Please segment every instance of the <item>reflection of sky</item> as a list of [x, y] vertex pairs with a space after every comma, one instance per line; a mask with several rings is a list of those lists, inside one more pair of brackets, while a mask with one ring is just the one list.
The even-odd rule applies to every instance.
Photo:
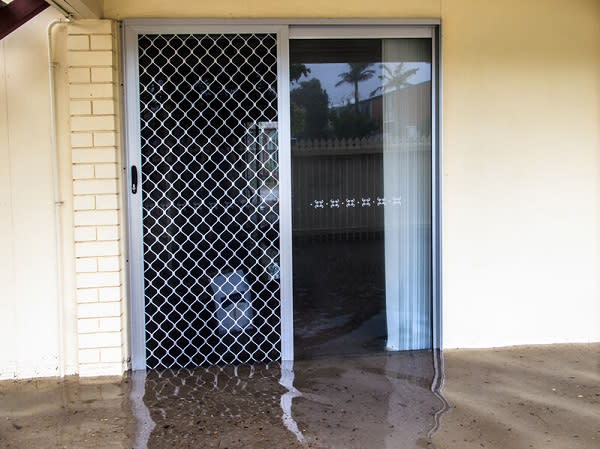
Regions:
[[[348, 71], [349, 67], [344, 63], [319, 63], [317, 64], [305, 64], [312, 72], [306, 77], [302, 77], [299, 81], [304, 81], [311, 78], [316, 78], [320, 80], [322, 86], [327, 92], [329, 96], [330, 105], [340, 105], [353, 100], [354, 94], [352, 84], [344, 83], [337, 87], [334, 85], [340, 81], [339, 74]], [[381, 68], [379, 64], [375, 64], [368, 68], [375, 71], [374, 77], [369, 80], [359, 83], [359, 93], [360, 99], [365, 99], [369, 97], [371, 92], [381, 86], [382, 82], [379, 77], [381, 74]], [[408, 80], [411, 84], [418, 84], [431, 79], [431, 74], [430, 63], [404, 63], [405, 70], [416, 68], [419, 70]], [[388, 63], [392, 72], [396, 66], [396, 63]]]

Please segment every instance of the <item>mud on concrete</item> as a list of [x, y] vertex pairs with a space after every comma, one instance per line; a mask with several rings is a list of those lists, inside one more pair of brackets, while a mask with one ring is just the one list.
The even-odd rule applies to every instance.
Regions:
[[432, 352], [386, 353], [369, 356], [316, 359], [283, 364], [137, 372], [123, 378], [80, 379], [76, 378], [0, 382], [0, 447], [20, 449], [157, 448], [361, 448], [514, 449], [527, 448], [588, 449], [600, 447], [600, 345], [560, 345], [487, 350], [447, 351], [442, 358]]

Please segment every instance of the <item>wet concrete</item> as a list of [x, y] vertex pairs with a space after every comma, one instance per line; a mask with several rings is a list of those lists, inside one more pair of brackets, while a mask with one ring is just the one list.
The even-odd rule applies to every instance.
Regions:
[[92, 379], [80, 380], [76, 378], [63, 380], [0, 381], [0, 448], [22, 449], [89, 448], [123, 449], [133, 447], [128, 443], [135, 431], [134, 424], [128, 404], [128, 395], [129, 385], [121, 379]]
[[444, 390], [444, 396], [453, 408], [443, 416], [440, 428], [433, 438], [434, 447], [449, 449], [494, 448], [503, 449], [537, 448], [584, 449], [600, 448], [600, 344], [587, 345], [556, 345], [493, 350], [472, 350], [452, 351], [445, 354], [446, 384]]
[[[498, 448], [507, 449], [532, 448], [589, 449], [600, 447], [600, 344], [445, 352], [443, 360], [430, 352], [392, 353], [369, 356], [318, 359], [287, 364], [138, 372], [123, 379], [83, 379], [16, 381], [0, 382], [0, 448], [78, 448], [265, 448], [434, 448], [443, 449]], [[436, 390], [444, 373], [443, 398]]]

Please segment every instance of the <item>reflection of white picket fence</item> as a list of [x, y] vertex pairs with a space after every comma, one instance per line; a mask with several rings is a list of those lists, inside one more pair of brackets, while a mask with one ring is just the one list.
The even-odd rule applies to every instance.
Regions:
[[292, 154], [294, 158], [307, 157], [318, 155], [335, 155], [339, 156], [353, 154], [371, 154], [382, 153], [385, 144], [386, 148], [408, 151], [429, 151], [431, 148], [431, 136], [408, 138], [387, 138], [380, 136], [357, 138], [351, 138], [311, 139], [297, 140], [292, 142]]
[[422, 165], [430, 163], [431, 141], [429, 137], [423, 138], [385, 139], [381, 137], [372, 138], [336, 139], [317, 139], [292, 142], [292, 164], [294, 197], [293, 214], [294, 232], [301, 234], [325, 234], [378, 232], [383, 231], [384, 207], [401, 207], [408, 198], [384, 198], [383, 153], [390, 151], [401, 153], [403, 161], [420, 173]]

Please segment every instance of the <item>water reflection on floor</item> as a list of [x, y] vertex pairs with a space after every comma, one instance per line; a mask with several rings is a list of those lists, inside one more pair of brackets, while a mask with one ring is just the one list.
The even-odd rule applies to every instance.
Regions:
[[[352, 357], [270, 365], [158, 371], [147, 373], [145, 377], [145, 394], [142, 402], [140, 384], [144, 383], [143, 374], [132, 377], [133, 388], [131, 398], [138, 420], [137, 447], [165, 447], [241, 447], [264, 448], [297, 447], [351, 448], [379, 447], [383, 448], [414, 447], [414, 442], [426, 439], [428, 434], [435, 426], [435, 414], [444, 404], [431, 390], [434, 375], [433, 352], [390, 354], [367, 357]], [[407, 445], [398, 445], [399, 440], [407, 441]]]
[[0, 382], [0, 447], [5, 448], [230, 448], [436, 448], [440, 449], [499, 448], [591, 448], [600, 446], [600, 345], [566, 345], [496, 350], [454, 351], [445, 353], [445, 399], [435, 390], [441, 379], [441, 359], [431, 352], [393, 353], [369, 356], [319, 359], [288, 364], [139, 372], [124, 379], [46, 380]]

